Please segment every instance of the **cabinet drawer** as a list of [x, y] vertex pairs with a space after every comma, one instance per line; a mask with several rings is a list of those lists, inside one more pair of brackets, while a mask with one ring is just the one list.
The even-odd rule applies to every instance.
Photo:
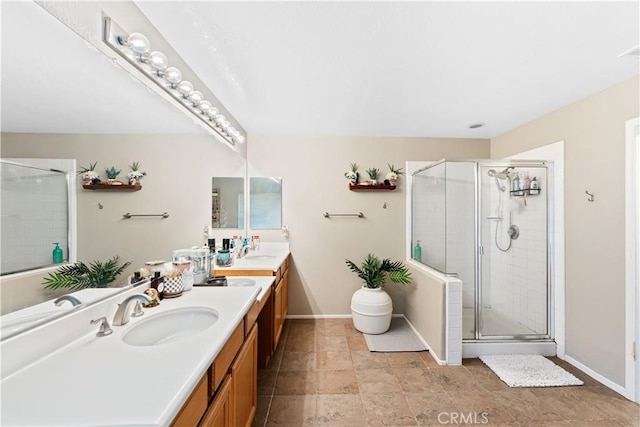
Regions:
[[244, 340], [244, 321], [241, 321], [213, 363], [213, 373], [209, 391], [209, 396], [213, 395], [215, 391], [226, 375], [232, 362], [241, 346]]
[[173, 422], [171, 427], [193, 426], [197, 425], [207, 409], [208, 403], [208, 376], [205, 374], [198, 384], [193, 392]]
[[249, 310], [245, 317], [245, 336], [248, 335], [251, 329], [256, 322], [258, 317], [267, 303], [267, 302], [271, 296], [271, 288], [269, 288], [263, 297], [260, 302], [256, 301]]

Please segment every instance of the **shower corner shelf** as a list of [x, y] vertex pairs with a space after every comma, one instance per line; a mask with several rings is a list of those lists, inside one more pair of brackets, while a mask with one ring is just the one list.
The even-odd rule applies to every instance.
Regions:
[[517, 197], [521, 197], [535, 195], [539, 195], [541, 191], [541, 189], [531, 189], [527, 190], [511, 190], [510, 193], [513, 196]]
[[121, 185], [99, 184], [83, 184], [83, 188], [87, 190], [121, 190], [138, 191], [142, 189], [142, 187], [140, 184], [132, 185]]
[[394, 185], [387, 185], [383, 184], [373, 185], [365, 185], [357, 184], [355, 185], [349, 184], [349, 188], [351, 191], [372, 190], [393, 190], [397, 187]]

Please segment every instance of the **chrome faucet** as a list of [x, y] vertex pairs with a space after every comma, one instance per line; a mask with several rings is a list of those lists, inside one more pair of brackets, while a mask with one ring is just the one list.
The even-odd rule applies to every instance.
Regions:
[[61, 306], [65, 301], [69, 301], [72, 305], [72, 306], [76, 306], [82, 304], [82, 301], [77, 298], [77, 297], [70, 295], [63, 295], [54, 300], [54, 304], [57, 306]]
[[247, 245], [248, 246], [243, 246], [239, 251], [237, 257], [240, 258], [241, 258], [247, 255], [250, 249], [251, 248]]
[[131, 314], [131, 306], [134, 301], [141, 301], [144, 303], [150, 303], [151, 299], [147, 295], [143, 294], [133, 294], [121, 302], [114, 316], [113, 323], [114, 326], [120, 326], [125, 324], [129, 322]]

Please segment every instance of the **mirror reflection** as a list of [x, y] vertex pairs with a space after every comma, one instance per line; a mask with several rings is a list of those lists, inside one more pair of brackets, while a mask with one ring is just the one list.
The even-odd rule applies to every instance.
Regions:
[[249, 180], [249, 211], [250, 227], [253, 229], [280, 229], [282, 226], [282, 178], [278, 177], [251, 177]]
[[212, 209], [211, 228], [231, 228], [233, 229], [244, 228], [244, 178], [234, 177], [214, 177], [212, 180], [212, 191], [211, 195], [212, 201]]

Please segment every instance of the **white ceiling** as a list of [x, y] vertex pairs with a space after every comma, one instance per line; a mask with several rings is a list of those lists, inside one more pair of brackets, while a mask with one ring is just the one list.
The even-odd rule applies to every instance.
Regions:
[[[249, 133], [386, 136], [491, 137], [640, 73], [639, 57], [617, 57], [621, 52], [640, 44], [640, 2], [288, 2], [138, 1], [137, 5]], [[2, 1], [2, 131], [56, 131], [108, 132], [193, 133], [202, 130], [109, 62], [33, 3], [17, 5]], [[469, 130], [469, 123], [486, 122], [484, 128]], [[60, 46], [74, 47], [73, 55], [59, 52]]]

